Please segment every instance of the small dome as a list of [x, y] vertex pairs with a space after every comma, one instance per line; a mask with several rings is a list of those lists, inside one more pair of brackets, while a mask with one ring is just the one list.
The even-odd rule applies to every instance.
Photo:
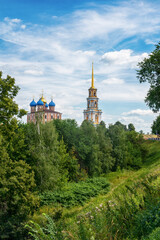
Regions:
[[30, 107], [35, 107], [37, 105], [35, 101], [34, 102], [34, 98], [33, 100], [30, 104]]
[[38, 100], [37, 105], [44, 105], [44, 104], [40, 98], [39, 101]]
[[52, 99], [51, 102], [50, 101], [49, 106], [55, 106], [55, 104]]
[[46, 102], [45, 107], [48, 108], [48, 104]]
[[42, 95], [41, 100], [43, 103], [47, 103], [47, 102], [43, 96]]

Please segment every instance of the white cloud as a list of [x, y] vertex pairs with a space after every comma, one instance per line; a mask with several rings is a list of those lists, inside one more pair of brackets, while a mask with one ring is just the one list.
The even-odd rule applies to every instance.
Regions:
[[123, 112], [122, 115], [127, 116], [145, 116], [149, 115], [153, 116], [155, 113], [152, 112], [152, 110], [148, 110], [138, 109], [134, 109], [136, 110], [132, 110], [128, 112]]
[[22, 20], [16, 18], [14, 19], [9, 20], [13, 23], [20, 23], [21, 21]]
[[146, 94], [147, 94], [148, 87], [147, 86], [145, 87], [141, 85], [127, 84], [119, 84], [117, 88], [117, 85], [101, 85], [101, 83], [98, 87], [98, 90], [100, 94], [99, 96], [101, 100], [106, 101], [117, 102], [143, 102]]
[[21, 21], [22, 20], [17, 18], [13, 19], [8, 18], [10, 17], [5, 17], [4, 20], [5, 22], [14, 23], [20, 23]]
[[124, 80], [123, 79], [115, 78], [108, 78], [110, 79], [103, 80], [102, 83], [108, 85], [114, 85], [117, 84], [115, 85], [124, 84]]
[[53, 18], [51, 19], [57, 19], [59, 17], [55, 15], [51, 17]]
[[145, 122], [144, 119], [134, 116], [132, 117], [120, 117], [119, 120], [120, 121], [125, 124], [133, 123], [140, 124]]
[[21, 29], [25, 29], [26, 27], [25, 23], [24, 25], [23, 23], [21, 26]]
[[26, 74], [38, 76], [39, 75], [43, 75], [43, 71], [35, 70], [25, 70], [24, 73]]
[[[91, 69], [91, 61], [95, 62], [94, 66], [96, 83], [99, 98], [104, 102], [104, 106], [103, 113], [104, 117], [110, 115], [105, 108], [108, 101], [117, 101], [117, 104], [124, 102], [128, 103], [127, 113], [131, 101], [142, 103], [149, 88], [145, 85], [139, 85], [136, 79], [136, 74], [134, 69], [138, 61], [141, 61], [148, 54], [133, 51], [130, 46], [121, 48], [121, 43], [126, 41], [130, 38], [140, 39], [145, 40], [158, 33], [160, 28], [160, 20], [159, 15], [160, 9], [159, 5], [155, 6], [146, 2], [130, 1], [112, 6], [108, 5], [98, 5], [91, 9], [82, 9], [66, 16], [59, 16], [57, 26], [56, 21], [48, 26], [29, 23], [17, 18], [11, 19], [6, 17], [3, 22], [0, 22], [0, 37], [2, 41], [5, 41], [10, 48], [5, 50], [1, 49], [0, 60], [0, 68], [5, 74], [9, 74], [16, 78], [17, 84], [20, 85], [21, 89], [17, 102], [28, 107], [28, 105], [34, 94], [38, 100], [42, 88], [48, 97], [54, 95], [57, 110], [64, 112], [63, 117], [71, 117], [76, 118], [79, 122], [83, 120], [83, 111], [82, 104], [86, 109], [86, 99], [90, 85]], [[58, 18], [53, 15], [52, 19]]]
[[127, 67], [134, 68], [138, 65], [136, 64], [141, 61], [149, 55], [147, 53], [143, 53], [140, 55], [133, 55], [133, 50], [129, 49], [123, 49], [119, 51], [108, 52], [104, 54], [101, 58], [101, 60], [105, 63], [107, 63], [111, 65], [113, 64], [122, 66], [123, 67]]

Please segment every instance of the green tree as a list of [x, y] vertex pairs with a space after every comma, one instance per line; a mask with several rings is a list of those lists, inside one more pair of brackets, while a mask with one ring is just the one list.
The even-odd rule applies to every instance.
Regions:
[[153, 123], [151, 127], [153, 135], [154, 134], [160, 134], [160, 117], [159, 115]]
[[18, 109], [18, 105], [14, 100], [14, 99], [17, 95], [20, 88], [19, 87], [15, 85], [15, 79], [7, 75], [7, 77], [6, 78], [2, 78], [2, 72], [0, 72], [0, 123], [1, 129], [4, 134], [12, 134], [12, 129], [15, 125], [17, 122], [14, 116], [22, 117], [23, 116], [27, 113], [26, 112], [24, 109]]
[[22, 235], [22, 223], [26, 220], [28, 215], [33, 213], [33, 212], [38, 205], [38, 199], [34, 193], [35, 188], [34, 175], [31, 170], [30, 166], [23, 161], [22, 160], [18, 161], [12, 161], [9, 156], [4, 146], [3, 139], [0, 134], [0, 157], [1, 155], [0, 162], [0, 220], [1, 218], [0, 225], [0, 233], [1, 239], [23, 239]]
[[98, 138], [99, 150], [99, 161], [100, 161], [102, 165], [101, 164], [102, 173], [106, 173], [110, 171], [114, 165], [115, 164], [115, 160], [112, 156], [112, 152], [113, 150], [111, 142], [111, 140], [108, 135], [108, 131], [107, 130], [104, 122], [101, 122], [97, 127]]
[[127, 131], [127, 129], [126, 125], [123, 124], [119, 121], [118, 121], [113, 125], [121, 127], [122, 129], [123, 127], [123, 130]]
[[12, 160], [24, 159], [23, 158], [23, 147], [24, 147], [23, 143], [24, 135], [19, 128], [18, 123], [17, 117], [21, 117], [20, 118], [26, 114], [26, 111], [23, 109], [19, 109], [17, 104], [14, 99], [17, 95], [19, 90], [19, 87], [15, 85], [15, 79], [9, 76], [5, 77], [7, 78], [2, 78], [2, 72], [0, 72], [0, 132], [3, 136], [6, 141], [5, 144], [6, 148], [7, 146], [7, 151]]
[[128, 125], [128, 131], [135, 131], [135, 128], [133, 124], [131, 123], [129, 124]]
[[130, 131], [126, 133], [126, 139], [127, 139], [126, 143], [128, 150], [128, 158], [127, 165], [133, 168], [137, 168], [136, 169], [140, 168], [145, 159], [146, 155], [147, 155], [148, 151], [146, 147], [146, 145], [144, 145], [144, 140], [142, 135], [134, 131]]
[[79, 140], [78, 147], [78, 155], [81, 166], [81, 167], [86, 168], [87, 171], [90, 176], [96, 176], [100, 174], [101, 172], [101, 163], [99, 160], [99, 151], [98, 136], [96, 130], [96, 129], [90, 121], [84, 120], [81, 125], [80, 130]]
[[141, 62], [138, 64], [139, 68], [139, 69], [137, 72], [137, 76], [140, 82], [140, 83], [147, 82], [151, 85], [150, 86], [149, 90], [145, 99], [146, 104], [155, 112], [157, 112], [160, 108], [160, 42], [154, 47], [156, 47], [154, 51], [146, 58]]
[[68, 152], [69, 151], [73, 149], [72, 148], [77, 146], [78, 144], [78, 139], [79, 129], [77, 124], [75, 120], [73, 119], [69, 119], [61, 120], [57, 119], [53, 122], [55, 126], [59, 136], [58, 137], [59, 140], [63, 139], [64, 142], [67, 147]]
[[69, 177], [68, 169], [70, 168], [70, 157], [66, 150], [65, 145], [63, 141], [64, 140], [58, 141], [58, 135], [56, 131], [55, 127], [52, 122], [44, 124], [38, 122], [38, 126], [34, 125], [33, 123], [24, 125], [25, 136], [26, 154], [26, 162], [31, 166], [35, 173], [35, 178], [37, 187], [41, 191], [52, 190], [63, 185], [67, 181]]
[[116, 123], [113, 125], [109, 125], [108, 132], [113, 147], [112, 156], [115, 160], [115, 163], [113, 167], [113, 170], [115, 170], [118, 168], [116, 167], [124, 168], [127, 166], [128, 154], [126, 142], [126, 129], [123, 124]]

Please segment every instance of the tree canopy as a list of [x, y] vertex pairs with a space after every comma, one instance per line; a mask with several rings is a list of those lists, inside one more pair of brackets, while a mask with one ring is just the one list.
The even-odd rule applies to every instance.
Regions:
[[155, 134], [160, 134], [160, 116], [158, 116], [153, 122], [152, 127], [151, 125], [152, 133]]
[[155, 112], [159, 111], [160, 107], [160, 42], [154, 47], [156, 47], [154, 51], [150, 53], [148, 57], [138, 64], [139, 68], [137, 71], [137, 76], [140, 82], [140, 83], [147, 82], [151, 85], [150, 86], [149, 90], [145, 99], [146, 104]]

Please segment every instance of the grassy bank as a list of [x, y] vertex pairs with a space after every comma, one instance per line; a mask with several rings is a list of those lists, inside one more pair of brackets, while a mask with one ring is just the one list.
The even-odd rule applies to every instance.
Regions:
[[[60, 205], [55, 206], [51, 205], [41, 207], [38, 212], [34, 215], [33, 219], [41, 224], [45, 222], [45, 218], [40, 214], [45, 211], [49, 216], [54, 217], [58, 227], [59, 235], [55, 236], [55, 239], [79, 239], [84, 240], [95, 239], [99, 240], [110, 239], [144, 239], [145, 229], [140, 229], [136, 236], [134, 225], [135, 227], [141, 220], [145, 227], [145, 220], [142, 218], [146, 217], [146, 222], [150, 228], [150, 232], [147, 232], [146, 239], [153, 239], [148, 235], [159, 227], [160, 219], [159, 203], [160, 195], [160, 191], [159, 187], [160, 183], [160, 142], [146, 142], [149, 153], [141, 169], [136, 171], [130, 170], [120, 170], [116, 172], [112, 172], [104, 176], [110, 184], [110, 191], [107, 193], [102, 193], [95, 197], [91, 197], [89, 201], [82, 205], [71, 207], [63, 207]], [[149, 222], [147, 214], [157, 215], [157, 219], [152, 219], [153, 225]], [[152, 235], [156, 235], [153, 232]]]

